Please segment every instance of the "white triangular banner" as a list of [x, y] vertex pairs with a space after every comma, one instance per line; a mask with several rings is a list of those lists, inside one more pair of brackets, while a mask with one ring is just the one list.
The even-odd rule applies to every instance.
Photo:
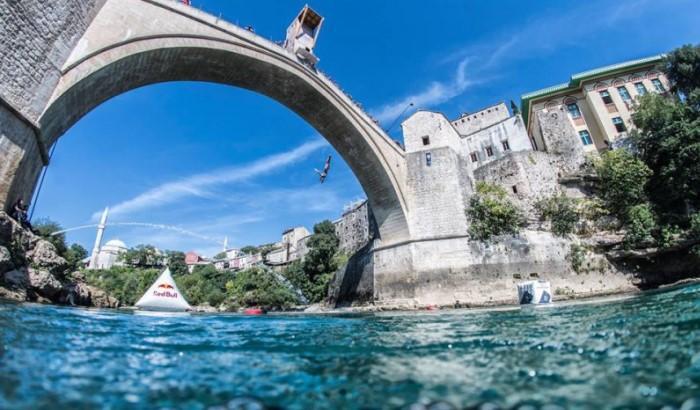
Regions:
[[177, 286], [171, 275], [170, 271], [167, 267], [163, 272], [139, 300], [135, 306], [145, 310], [156, 310], [181, 311], [190, 310], [191, 307], [177, 287]]

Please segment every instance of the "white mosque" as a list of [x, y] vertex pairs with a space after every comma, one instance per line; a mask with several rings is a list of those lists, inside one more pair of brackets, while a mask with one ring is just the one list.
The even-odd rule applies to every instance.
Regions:
[[125, 263], [119, 260], [119, 256], [125, 253], [128, 249], [125, 243], [118, 239], [114, 239], [107, 242], [102, 246], [100, 248], [95, 259], [95, 265], [88, 267], [92, 269], [108, 269], [114, 266], [121, 266]]
[[114, 266], [122, 266], [123, 264], [119, 257], [122, 253], [123, 255], [129, 249], [124, 242], [118, 239], [112, 239], [105, 243], [103, 247], [101, 244], [106, 224], [109, 211], [107, 207], [103, 213], [97, 230], [97, 234], [92, 253], [89, 259], [88, 266], [89, 269], [108, 269]]

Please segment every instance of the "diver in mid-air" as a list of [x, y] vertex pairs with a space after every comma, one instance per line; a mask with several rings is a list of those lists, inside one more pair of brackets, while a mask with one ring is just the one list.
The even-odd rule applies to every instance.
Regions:
[[326, 161], [322, 171], [320, 171], [317, 169], [315, 169], [315, 172], [319, 174], [319, 177], [320, 183], [324, 183], [325, 180], [328, 175], [329, 169], [330, 171], [331, 159], [332, 157], [329, 155]]

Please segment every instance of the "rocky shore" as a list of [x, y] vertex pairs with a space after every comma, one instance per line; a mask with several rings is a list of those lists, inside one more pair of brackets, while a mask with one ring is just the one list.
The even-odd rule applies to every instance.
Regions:
[[53, 244], [21, 226], [4, 212], [0, 212], [0, 297], [10, 300], [60, 304], [78, 306], [114, 308], [119, 307], [119, 301], [100, 289], [88, 285], [80, 272], [71, 272], [68, 262], [58, 254]]

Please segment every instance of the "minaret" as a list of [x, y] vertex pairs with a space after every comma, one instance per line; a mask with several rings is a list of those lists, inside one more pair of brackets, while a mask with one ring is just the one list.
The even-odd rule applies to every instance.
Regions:
[[226, 235], [223, 243], [223, 252], [226, 252], [228, 248], [228, 238]]
[[97, 228], [97, 233], [89, 264], [88, 267], [90, 269], [96, 269], [97, 267], [98, 257], [101, 246], [101, 243], [106, 225], [109, 210], [108, 206], [103, 212], [101, 217], [100, 222]]

